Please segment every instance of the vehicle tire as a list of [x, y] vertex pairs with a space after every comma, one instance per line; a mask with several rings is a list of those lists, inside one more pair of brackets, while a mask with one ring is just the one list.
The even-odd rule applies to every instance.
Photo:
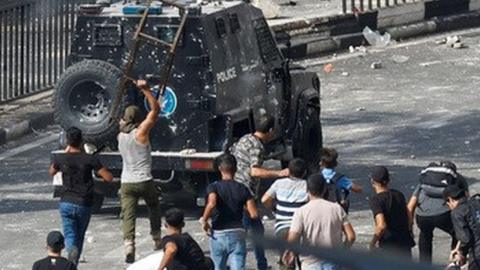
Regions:
[[95, 214], [99, 213], [103, 205], [104, 200], [104, 196], [100, 194], [96, 193], [94, 193], [93, 200], [92, 208], [92, 213]]
[[320, 159], [320, 153], [322, 146], [322, 134], [320, 116], [320, 108], [314, 104], [309, 104], [299, 109], [298, 120], [292, 143], [292, 148], [294, 157], [302, 158], [308, 163], [309, 173], [318, 172]]
[[[84, 60], [69, 67], [60, 77], [57, 83], [54, 100], [54, 117], [56, 122], [65, 130], [73, 126], [82, 130], [84, 141], [95, 145], [98, 147], [104, 145], [108, 142], [113, 140], [118, 132], [118, 125], [117, 121], [110, 121], [110, 113], [112, 102], [117, 93], [122, 72], [116, 67], [106, 62], [98, 60]], [[124, 102], [122, 102], [117, 110], [123, 111]]]

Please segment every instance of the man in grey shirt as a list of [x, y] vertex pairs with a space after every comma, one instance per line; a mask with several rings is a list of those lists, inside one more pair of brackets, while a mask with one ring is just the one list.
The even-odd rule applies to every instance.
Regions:
[[[415, 189], [407, 205], [410, 223], [412, 227], [414, 215], [418, 228], [420, 229], [419, 242], [419, 253], [421, 262], [432, 263], [432, 251], [433, 231], [437, 228], [447, 233], [452, 237], [451, 246], [452, 250], [455, 247], [456, 241], [452, 222], [449, 209], [443, 197], [443, 190], [450, 184], [455, 184], [467, 191], [468, 185], [464, 178], [456, 172], [456, 166], [452, 162], [446, 161], [442, 161], [439, 165], [435, 163], [429, 164], [426, 169], [422, 170], [420, 177], [420, 182]], [[423, 179], [430, 177], [431, 174], [434, 177], [439, 177], [441, 183], [445, 180], [445, 186]], [[446, 179], [450, 179], [455, 183], [447, 183]]]
[[[256, 197], [256, 191], [261, 179], [272, 179], [286, 177], [290, 174], [288, 169], [279, 170], [264, 168], [263, 164], [265, 157], [265, 145], [271, 141], [274, 136], [275, 118], [268, 115], [264, 115], [257, 120], [254, 133], [245, 135], [231, 148], [231, 154], [237, 159], [237, 170], [234, 180], [246, 186], [254, 197]], [[248, 215], [244, 215], [243, 222], [246, 229], [257, 235], [264, 236], [264, 227], [260, 219], [250, 219]], [[257, 270], [266, 270], [268, 266], [263, 247], [254, 243], [254, 251], [257, 262]]]
[[149, 140], [150, 130], [154, 127], [160, 111], [160, 107], [158, 102], [152, 94], [150, 88], [144, 80], [137, 80], [136, 85], [146, 98], [151, 109], [144, 120], [142, 119], [140, 109], [136, 106], [130, 106], [126, 108], [124, 115], [120, 123], [120, 132], [118, 136], [119, 150], [122, 157], [123, 165], [121, 177], [121, 205], [122, 209], [121, 213], [123, 234], [125, 251], [125, 261], [128, 263], [133, 263], [135, 259], [135, 232], [136, 210], [139, 198], [144, 198], [150, 213], [150, 218], [151, 234], [155, 244], [154, 249], [161, 249], [161, 216], [159, 206], [158, 195], [159, 195], [151, 174], [151, 148]]

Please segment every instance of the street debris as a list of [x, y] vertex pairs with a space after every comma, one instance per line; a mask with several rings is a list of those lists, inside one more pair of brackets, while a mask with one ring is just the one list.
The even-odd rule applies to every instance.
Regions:
[[455, 49], [459, 49], [468, 47], [463, 43], [459, 42], [458, 43], [454, 43], [452, 47]]
[[366, 111], [366, 108], [364, 107], [360, 107], [356, 109], [357, 112]]
[[412, 159], [416, 159], [416, 156], [415, 155], [411, 155], [410, 158]]
[[440, 40], [438, 40], [435, 42], [438, 46], [439, 45], [445, 44], [448, 48], [449, 47], [456, 49], [460, 49], [468, 47], [461, 41], [461, 37], [457, 35], [453, 35], [455, 36], [447, 36], [447, 37]]
[[325, 73], [330, 73], [334, 71], [334, 69], [335, 69], [333, 64], [329, 63], [325, 65], [323, 69]]
[[396, 63], [404, 63], [408, 61], [410, 57], [402, 55], [394, 55], [390, 58]]
[[347, 72], [342, 72], [341, 75], [345, 77], [349, 76], [349, 73]]
[[443, 61], [435, 60], [437, 61], [433, 61], [420, 63], [418, 64], [423, 67], [428, 67], [432, 65], [439, 64], [443, 63], [441, 62]]
[[455, 35], [456, 36], [448, 36], [445, 41], [445, 44], [450, 47], [453, 47], [454, 44], [460, 42], [460, 37]]
[[366, 52], [367, 54], [367, 48], [364, 46], [360, 46], [356, 47], [352, 46], [349, 46], [349, 52], [351, 53], [360, 52], [365, 54]]
[[378, 69], [382, 68], [382, 64], [381, 61], [378, 61], [374, 62], [370, 65], [371, 69]]
[[364, 37], [370, 45], [374, 46], [375, 47], [383, 47], [388, 46], [391, 40], [391, 35], [387, 32], [386, 32], [382, 35], [377, 31], [372, 31], [367, 25], [363, 30], [362, 32]]

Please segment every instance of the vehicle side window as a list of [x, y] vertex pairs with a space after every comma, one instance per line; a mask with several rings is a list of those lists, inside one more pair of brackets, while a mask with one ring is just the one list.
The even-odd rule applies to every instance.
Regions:
[[265, 63], [270, 63], [281, 62], [282, 60], [280, 53], [277, 46], [270, 29], [265, 19], [261, 18], [254, 21], [253, 22], [254, 27], [257, 38], [258, 44], [262, 58]]
[[238, 17], [239, 16], [235, 13], [230, 13], [229, 16], [230, 30], [232, 34], [233, 34], [239, 31], [241, 27], [240, 28], [240, 23]]
[[225, 21], [223, 18], [216, 18], [215, 21], [216, 28], [217, 32], [217, 36], [220, 38], [224, 37], [226, 35], [227, 31]]
[[119, 47], [123, 45], [123, 39], [122, 26], [118, 24], [103, 24], [99, 25], [94, 25], [93, 32], [93, 46], [106, 46]]

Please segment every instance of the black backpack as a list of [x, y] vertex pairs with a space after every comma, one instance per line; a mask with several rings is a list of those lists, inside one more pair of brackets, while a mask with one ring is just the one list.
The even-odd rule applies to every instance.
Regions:
[[447, 186], [457, 184], [458, 175], [451, 169], [439, 166], [432, 166], [425, 169], [421, 171], [419, 180], [421, 185], [422, 189], [428, 197], [435, 198], [443, 198], [443, 191]]
[[337, 173], [335, 173], [335, 174], [326, 185], [326, 190], [324, 196], [325, 199], [332, 202], [336, 202], [340, 204], [344, 210], [348, 213], [350, 202], [348, 196], [349, 198], [350, 191], [345, 189], [339, 188], [337, 187], [337, 183], [344, 175]]

